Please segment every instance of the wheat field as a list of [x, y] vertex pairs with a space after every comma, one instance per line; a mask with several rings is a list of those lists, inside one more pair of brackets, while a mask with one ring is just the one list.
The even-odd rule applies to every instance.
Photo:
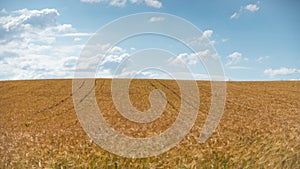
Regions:
[[[211, 89], [209, 81], [197, 81], [201, 99], [197, 120], [189, 133], [177, 146], [162, 154], [154, 157], [133, 159], [117, 156], [96, 145], [83, 130], [77, 118], [72, 99], [72, 80], [66, 79], [64, 80], [44, 80], [4, 81], [0, 82], [0, 168], [300, 168], [300, 81], [248, 82], [227, 82], [227, 93], [225, 109], [219, 125], [211, 137], [203, 145], [197, 142], [202, 127], [210, 109]], [[135, 80], [131, 82], [129, 93], [133, 106], [141, 111], [145, 111], [150, 108], [149, 93], [154, 89], [160, 89], [165, 93], [168, 100], [165, 111], [157, 120], [146, 124], [139, 124], [126, 119], [115, 109], [111, 95], [111, 79], [96, 79], [95, 91], [99, 107], [108, 124], [116, 130], [125, 135], [142, 138], [157, 135], [163, 132], [172, 125], [176, 119], [180, 105], [179, 88], [175, 80]]]

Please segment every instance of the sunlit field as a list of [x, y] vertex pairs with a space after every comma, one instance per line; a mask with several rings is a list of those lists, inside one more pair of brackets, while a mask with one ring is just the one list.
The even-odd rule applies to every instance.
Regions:
[[[224, 114], [219, 125], [211, 137], [203, 145], [197, 142], [202, 127], [209, 111], [211, 95], [210, 82], [206, 81], [198, 81], [201, 101], [197, 120], [189, 134], [174, 148], [158, 156], [139, 159], [129, 159], [112, 154], [98, 146], [91, 140], [83, 130], [78, 120], [73, 106], [72, 91], [72, 80], [36, 80], [32, 81], [0, 81], [0, 157], [0, 168], [131, 168], [300, 168], [300, 106], [300, 81], [254, 82], [227, 82], [227, 97]], [[170, 127], [177, 117], [180, 106], [180, 93], [176, 81], [168, 80], [135, 80], [131, 82], [129, 94], [133, 105], [142, 112], [150, 108], [149, 93], [154, 89], [161, 89], [166, 95], [168, 100], [166, 108], [161, 117], [151, 123], [143, 124], [134, 123], [126, 119], [115, 109], [111, 95], [111, 79], [97, 79], [95, 91], [98, 104], [107, 122], [116, 130], [123, 134], [134, 137], [147, 137], [157, 135]]]

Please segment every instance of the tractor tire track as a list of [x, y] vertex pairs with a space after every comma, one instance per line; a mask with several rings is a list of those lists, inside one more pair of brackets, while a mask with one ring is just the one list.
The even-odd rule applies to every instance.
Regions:
[[[182, 98], [181, 96], [172, 89], [170, 88], [159, 80], [155, 79], [156, 83], [157, 82], [165, 88], [173, 93], [176, 97], [189, 105], [195, 109], [198, 109], [200, 107], [195, 107], [194, 105], [190, 103], [191, 102], [187, 100]], [[188, 100], [192, 100], [194, 99], [190, 99]]]
[[63, 103], [71, 97], [81, 89], [85, 83], [86, 82], [82, 82], [82, 83], [79, 88], [75, 91], [71, 93], [66, 97], [60, 100], [45, 108], [34, 113], [35, 114], [44, 112], [48, 110], [50, 110], [58, 106]]
[[[170, 100], [166, 98], [166, 96], [161, 93], [160, 93], [163, 98], [167, 101], [167, 105], [168, 103], [176, 112], [180, 112], [179, 111], [175, 106], [174, 104], [169, 101]], [[158, 89], [156, 85], [155, 85], [150, 81], [149, 80], [150, 85], [154, 87], [156, 89]]]
[[[56, 102], [50, 106], [46, 108], [39, 111], [38, 113], [45, 112], [43, 111], [48, 111], [62, 105], [64, 103], [76, 93], [84, 86], [85, 82], [85, 80], [79, 87], [79, 88], [75, 90], [75, 91], [71, 93], [66, 97], [62, 99], [61, 100]], [[40, 119], [35, 122], [41, 122], [45, 120], [56, 118], [56, 117], [61, 115], [72, 110], [74, 110], [74, 106], [73, 104], [66, 109], [58, 113], [54, 114], [54, 116], [48, 117], [41, 119]], [[88, 96], [90, 95], [95, 88], [96, 84], [96, 80], [95, 79], [95, 84], [92, 89], [88, 91], [86, 95], [81, 99], [79, 104]], [[104, 86], [105, 80], [101, 80], [102, 82], [99, 88], [100, 91], [103, 86]], [[75, 122], [74, 126], [76, 124]]]

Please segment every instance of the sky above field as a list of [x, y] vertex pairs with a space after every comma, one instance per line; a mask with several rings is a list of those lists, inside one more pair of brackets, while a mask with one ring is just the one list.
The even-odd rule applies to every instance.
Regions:
[[[203, 1], [199, 0], [188, 1], [184, 0], [107, 0], [45, 0], [41, 1], [35, 0], [0, 0], [0, 80], [38, 79], [61, 78], [73, 78], [75, 66], [84, 46], [95, 32], [112, 21], [127, 15], [145, 12], [158, 12], [171, 14], [182, 18], [193, 24], [202, 31], [202, 36], [208, 38], [210, 43], [216, 50], [223, 67], [226, 79], [231, 80], [300, 80], [300, 74], [300, 16], [300, 0], [264, 0], [260, 1], [248, 0], [232, 0], [228, 1], [214, 0]], [[181, 59], [188, 65], [193, 65], [195, 58], [203, 56], [198, 54], [193, 54], [182, 45], [172, 39], [155, 35], [146, 35], [132, 38], [118, 44], [108, 52], [108, 56], [103, 60], [97, 73], [98, 77], [111, 77], [116, 66], [133, 53], [146, 48], [159, 48], [169, 51], [175, 55], [174, 59]], [[147, 78], [156, 78], [161, 77], [157, 72], [145, 71], [140, 73], [138, 77]], [[197, 79], [205, 79], [205, 69], [193, 73]], [[154, 17], [148, 22], [164, 22], [164, 18]], [[122, 30], [131, 29], [139, 24], [138, 23], [118, 29]], [[150, 54], [147, 59], [151, 60]]]

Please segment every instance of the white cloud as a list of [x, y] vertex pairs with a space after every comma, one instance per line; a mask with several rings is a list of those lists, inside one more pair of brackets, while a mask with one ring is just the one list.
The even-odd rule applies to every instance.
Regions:
[[65, 58], [62, 59], [63, 67], [66, 71], [66, 69], [68, 70], [72, 70], [70, 71], [74, 70], [76, 64], [78, 59], [78, 57], [71, 57], [73, 56]]
[[75, 31], [71, 24], [58, 24], [55, 19], [60, 15], [56, 9], [50, 9], [46, 8], [41, 10], [33, 10], [23, 9], [11, 12], [6, 16], [0, 17], [0, 43], [4, 44], [15, 40], [24, 41], [27, 43], [37, 41], [41, 41], [44, 43], [51, 43], [55, 42], [56, 38], [60, 33], [64, 33], [71, 32]]
[[213, 30], [205, 30], [202, 35], [203, 37], [210, 38], [212, 36], [213, 32]]
[[228, 56], [229, 59], [226, 65], [230, 66], [228, 65], [234, 65], [238, 63], [242, 60], [242, 54], [238, 52], [234, 52]]
[[132, 2], [133, 4], [142, 2], [142, 0], [130, 0], [131, 4]]
[[125, 54], [115, 55], [109, 55], [105, 57], [105, 61], [101, 63], [103, 64], [107, 62], [115, 62], [119, 63], [125, 58], [129, 56], [129, 54], [127, 53], [123, 53]]
[[219, 75], [221, 76], [215, 75], [215, 76], [203, 73], [192, 73], [192, 74], [185, 72], [174, 72], [173, 74], [177, 79], [188, 80], [203, 80], [220, 81], [226, 81], [230, 80], [230, 78], [224, 75], [224, 76]]
[[264, 74], [270, 76], [270, 77], [279, 76], [284, 76], [291, 75], [295, 74], [300, 73], [300, 69], [292, 68], [287, 68], [283, 67], [279, 69], [272, 69], [272, 68], [264, 70]]
[[113, 54], [122, 54], [126, 52], [126, 50], [118, 46], [115, 46], [111, 48], [108, 53]]
[[21, 55], [21, 56], [10, 58], [12, 57], [8, 57], [4, 59], [5, 62], [4, 67], [11, 73], [2, 75], [1, 79], [12, 79], [16, 80], [21, 79], [35, 79], [44, 78], [71, 77], [72, 73], [72, 70], [74, 70], [75, 62], [72, 63], [68, 61], [72, 58], [76, 58], [71, 56], [60, 57], [56, 57], [43, 54], [41, 54], [30, 52], [32, 53], [29, 53], [25, 56]]
[[13, 41], [24, 41], [27, 43], [37, 41], [41, 41], [47, 43], [51, 43], [55, 42], [57, 36], [89, 36], [92, 34], [83, 33], [79, 33], [73, 28], [71, 24], [57, 24], [56, 18], [61, 14], [55, 9], [50, 9], [46, 8], [41, 10], [33, 10], [23, 9], [15, 11], [9, 13], [9, 15], [0, 17], [0, 43], [4, 44]]
[[235, 19], [239, 18], [239, 16], [238, 12], [234, 12], [230, 17], [230, 19]]
[[165, 20], [165, 18], [163, 17], [151, 17], [149, 20], [149, 22], [159, 22]]
[[54, 28], [57, 29], [58, 32], [64, 32], [73, 31], [74, 30], [71, 24], [62, 24], [64, 25], [59, 25], [56, 27]]
[[156, 0], [144, 0], [147, 5], [151, 7], [157, 8], [161, 8], [162, 7], [162, 3], [160, 1]]
[[230, 19], [238, 19], [241, 15], [247, 11], [254, 12], [258, 11], [260, 8], [258, 5], [259, 4], [259, 0], [256, 4], [249, 4], [244, 7], [245, 6], [241, 6], [239, 10], [239, 11], [234, 12], [230, 17]]
[[4, 7], [1, 11], [1, 13], [6, 14], [8, 13], [6, 9]]
[[256, 62], [261, 63], [262, 63], [270, 57], [268, 56], [263, 56], [261, 57], [257, 57], [259, 58], [255, 59]]
[[[104, 53], [100, 56], [102, 56], [100, 61], [98, 63], [97, 61], [98, 69], [96, 75], [97, 77], [101, 77], [112, 78], [113, 76], [112, 72], [115, 72], [122, 61], [124, 61], [124, 59], [129, 57], [130, 55], [128, 51], [128, 50], [118, 46], [114, 46], [110, 48], [110, 44], [106, 44], [99, 47]], [[135, 71], [133, 72], [128, 70], [124, 71], [126, 69], [124, 69], [119, 76], [126, 77], [132, 77], [130, 76], [137, 72]], [[90, 66], [85, 67], [88, 69], [89, 67]], [[95, 63], [95, 61], [92, 62]], [[105, 56], [104, 54], [105, 52]]]
[[[62, 41], [66, 42], [64, 36], [72, 34], [77, 35], [83, 33], [76, 32], [76, 29], [70, 24], [65, 23], [61, 24], [57, 23], [57, 17], [61, 14], [55, 9], [47, 9], [35, 10], [22, 9], [10, 12], [8, 10], [7, 15], [0, 17], [0, 42], [2, 47], [0, 49], [0, 67], [6, 69], [0, 73], [0, 79], [26, 79], [51, 78], [72, 77], [76, 59], [79, 55], [83, 45], [74, 45], [71, 40], [69, 45], [57, 45], [56, 41]], [[80, 39], [73, 39], [76, 41]]]
[[110, 5], [113, 6], [120, 7], [124, 7], [127, 1], [128, 0], [111, 0]]
[[211, 54], [209, 50], [203, 50], [205, 51], [201, 51], [194, 53], [189, 54], [185, 53], [182, 53], [180, 54], [175, 58], [170, 59], [169, 62], [171, 64], [179, 66], [184, 65], [182, 64], [194, 65], [201, 61], [201, 59], [215, 57], [215, 56]]
[[[14, 47], [16, 46], [10, 43], [5, 46], [5, 50], [11, 51], [11, 52], [16, 54], [16, 56], [7, 55], [2, 59], [3, 63], [0, 67], [4, 66], [10, 72], [1, 75], [0, 79], [27, 79], [50, 78], [59, 78], [72, 77], [75, 64], [75, 62], [71, 62], [71, 60], [75, 60], [79, 54], [82, 47], [81, 45], [67, 46], [57, 46], [55, 47], [51, 45], [41, 45], [30, 43], [25, 47], [17, 43], [15, 44], [20, 46], [18, 47]], [[0, 54], [4, 52], [0, 50]]]
[[106, 69], [102, 67], [100, 67], [99, 71], [98, 69], [95, 76], [99, 78], [112, 78], [112, 74], [110, 69]]
[[[139, 70], [139, 65], [134, 63], [130, 61], [130, 53], [135, 50], [131, 48], [125, 49], [119, 46], [115, 46], [110, 48], [110, 44], [106, 45], [102, 45], [102, 46], [98, 48], [105, 51], [108, 50], [105, 56], [100, 60], [98, 69], [96, 77], [105, 77], [110, 78], [115, 77], [130, 78], [128, 77], [143, 78], [168, 79], [172, 78], [168, 74], [158, 71]], [[172, 56], [169, 60], [165, 60], [171, 65], [165, 64], [172, 67], [177, 66], [172, 75], [177, 74], [176, 78], [186, 79], [190, 79], [191, 76], [179, 71], [184, 64], [190, 65], [194, 65], [200, 62], [200, 60], [208, 57], [210, 58], [215, 56], [211, 55], [209, 50], [206, 50], [195, 53], [186, 54], [188, 53], [182, 53], [172, 58]], [[194, 77], [197, 79], [210, 79], [208, 75], [201, 74], [197, 73], [193, 73]], [[115, 75], [113, 73], [118, 67], [122, 62], [127, 66], [122, 68], [120, 72]], [[224, 80], [224, 78], [220, 77], [212, 77], [216, 79]], [[125, 59], [129, 59], [125, 62], [123, 62]], [[94, 59], [93, 63], [97, 62]], [[87, 67], [88, 69], [88, 64]]]
[[40, 28], [42, 29], [51, 26], [55, 25], [56, 21], [56, 17], [60, 15], [56, 9], [52, 9], [46, 8], [47, 9], [37, 10], [32, 10], [24, 9], [18, 10], [12, 13], [19, 14], [19, 16], [10, 18], [11, 20], [5, 25], [7, 29], [13, 28], [18, 25], [21, 24], [24, 26], [28, 25], [29, 26]]
[[94, 34], [88, 33], [83, 33], [77, 32], [75, 33], [68, 33], [60, 35], [60, 36], [67, 37], [82, 37], [87, 36], [91, 36]]
[[75, 39], [74, 37], [74, 41], [77, 42], [81, 41], [81, 38], [76, 37]]
[[169, 78], [171, 77], [166, 76], [163, 74], [157, 72], [149, 71], [129, 71], [125, 69], [121, 72], [121, 73], [115, 76], [115, 77], [128, 78], [147, 78], [154, 79]]
[[[125, 58], [129, 56], [129, 53], [124, 49], [118, 46], [115, 46], [113, 47], [107, 51], [106, 55], [103, 57], [99, 64], [100, 65], [104, 68], [107, 69], [105, 66], [105, 64], [110, 63], [119, 63]], [[107, 49], [107, 47], [103, 47], [104, 50], [102, 51], [106, 51]]]
[[215, 44], [216, 42], [215, 40], [207, 39], [212, 37], [214, 32], [213, 30], [208, 30], [210, 29], [203, 31], [201, 36], [197, 37], [195, 37], [188, 42], [189, 45], [194, 46], [200, 46], [204, 47], [211, 48], [211, 46]]
[[254, 4], [249, 4], [244, 8], [247, 10], [251, 12], [254, 12], [259, 10], [259, 9], [258, 5]]

